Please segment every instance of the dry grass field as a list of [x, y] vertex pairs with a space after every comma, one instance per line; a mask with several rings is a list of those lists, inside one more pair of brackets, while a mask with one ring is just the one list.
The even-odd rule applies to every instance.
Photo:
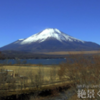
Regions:
[[[17, 100], [17, 97], [19, 97], [19, 95], [24, 94], [34, 93], [34, 94], [31, 99], [27, 99], [30, 100], [36, 100], [36, 98], [38, 98], [38, 94], [42, 91], [50, 90], [55, 91], [56, 88], [57, 90], [57, 94], [58, 92], [58, 88], [60, 87], [64, 87], [71, 83], [68, 81], [69, 77], [67, 76], [62, 75], [64, 74], [60, 74], [61, 67], [59, 66], [61, 65], [51, 65], [53, 66], [49, 65], [1, 65], [0, 68], [0, 98], [7, 96], [16, 95], [16, 99]], [[55, 92], [53, 92], [53, 95], [55, 95]], [[41, 99], [37, 99], [40, 100], [41, 100]], [[2, 100], [1, 98], [0, 100]]]
[[59, 72], [57, 71], [61, 68], [59, 66], [55, 65], [50, 66], [49, 64], [49, 66], [47, 65], [42, 66], [44, 65], [34, 65], [28, 66], [18, 65], [20, 66], [16, 65], [18, 66], [14, 65], [13, 66], [7, 65], [2, 66], [4, 67], [0, 67], [6, 70], [13, 70], [13, 73], [16, 74], [20, 75], [21, 76], [32, 77], [38, 75], [40, 73], [44, 80], [44, 81], [48, 81], [48, 82], [52, 79], [50, 78], [54, 78], [54, 81], [59, 81], [59, 77], [57, 73]]
[[[99, 85], [100, 83], [100, 56], [96, 55], [84, 55], [83, 51], [82, 53], [81, 51], [81, 55], [77, 55], [69, 54], [71, 55], [67, 58], [66, 63], [63, 63], [59, 65], [44, 65], [46, 66], [42, 65], [4, 65], [0, 67], [2, 69], [9, 70], [13, 70], [12, 73], [13, 73], [13, 77], [15, 80], [19, 80], [19, 83], [15, 81], [16, 82], [9, 82], [9, 83], [4, 80], [4, 77], [2, 82], [1, 80], [0, 82], [1, 84], [0, 89], [4, 89], [4, 85], [5, 86], [5, 88], [7, 83], [7, 86], [11, 86], [9, 90], [14, 89], [16, 90], [16, 84], [18, 84], [18, 85], [17, 89], [21, 88], [19, 89], [24, 92], [20, 92], [22, 93], [27, 92], [26, 90], [31, 91], [33, 88], [37, 90], [38, 87], [38, 89], [43, 88], [48, 89], [52, 88], [52, 89], [56, 87], [58, 85], [63, 87], [62, 83], [63, 84], [69, 84], [71, 88], [75, 93], [69, 100], [75, 100], [80, 99], [85, 100], [86, 99], [79, 98], [78, 97], [78, 90], [81, 89], [76, 86], [79, 85]], [[92, 90], [94, 89], [95, 92], [99, 91], [100, 88], [95, 88], [95, 86]], [[98, 100], [100, 99], [97, 95], [96, 98], [96, 100]], [[84, 88], [82, 89], [87, 91], [87, 88]], [[87, 99], [86, 100], [90, 100], [90, 98], [85, 98]], [[3, 80], [6, 83], [6, 84], [3, 83]], [[66, 79], [66, 83], [64, 83], [65, 81]], [[30, 90], [29, 89], [29, 87], [31, 87]], [[9, 74], [4, 74], [7, 75]], [[75, 84], [70, 84], [73, 83]], [[45, 85], [46, 83], [46, 87]], [[14, 93], [13, 91], [12, 93]], [[94, 100], [94, 98], [92, 99]], [[7, 88], [8, 90], [8, 87]]]
[[81, 53], [88, 54], [96, 54], [100, 53], [100, 51], [63, 51], [61, 52], [52, 52], [46, 53], [44, 54], [57, 55], [62, 55], [75, 54], [83, 54]]
[[[66, 83], [67, 85], [68, 81], [67, 79], [70, 77], [61, 75], [59, 77], [59, 74], [60, 66], [56, 65], [51, 66], [49, 65], [44, 65], [46, 66], [40, 65], [24, 65], [26, 66], [22, 65], [2, 65], [4, 66], [0, 66], [0, 92], [3, 96], [4, 95], [2, 91], [3, 89], [6, 93], [7, 91], [6, 95], [11, 95], [16, 94], [16, 90], [17, 92], [17, 94], [25, 93], [28, 92], [35, 91], [40, 88], [41, 88], [41, 92], [43, 88], [47, 89], [54, 88], [57, 86], [61, 86]], [[14, 92], [9, 92], [12, 91]]]

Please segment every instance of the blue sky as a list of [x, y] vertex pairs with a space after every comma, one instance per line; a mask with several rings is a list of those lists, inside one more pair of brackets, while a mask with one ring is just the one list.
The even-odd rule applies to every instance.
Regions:
[[0, 47], [1, 47], [22, 38], [26, 38], [45, 29], [46, 28], [56, 28], [74, 37], [82, 40], [95, 42], [99, 44], [100, 44], [100, 0], [0, 0]]

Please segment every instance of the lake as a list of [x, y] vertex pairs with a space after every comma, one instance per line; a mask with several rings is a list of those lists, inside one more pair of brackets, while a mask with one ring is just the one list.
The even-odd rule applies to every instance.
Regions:
[[16, 59], [18, 60], [13, 59], [1, 60], [0, 61], [1, 64], [15, 64], [19, 63], [24, 64], [37, 64], [50, 65], [54, 65], [52, 64], [56, 65], [54, 64], [59, 64], [67, 61], [66, 60], [65, 58], [60, 58], [62, 59]]

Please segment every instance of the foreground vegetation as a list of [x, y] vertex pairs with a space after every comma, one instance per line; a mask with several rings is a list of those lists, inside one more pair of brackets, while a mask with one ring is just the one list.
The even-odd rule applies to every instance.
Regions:
[[[5, 93], [5, 96], [10, 95], [15, 95], [15, 93], [17, 98], [19, 94], [26, 93], [24, 94], [34, 92], [34, 98], [30, 99], [31, 100], [36, 100], [36, 98], [40, 91], [51, 90], [51, 89], [54, 90], [59, 88], [57, 87], [63, 87], [65, 88], [66, 86], [71, 87], [71, 90], [74, 91], [74, 95], [70, 96], [71, 97], [66, 99], [69, 100], [78, 100], [76, 99], [83, 100], [93, 99], [99, 100], [100, 96], [96, 94], [98, 93], [100, 87], [98, 87], [100, 83], [100, 55], [85, 55], [82, 51], [82, 53], [78, 55], [72, 54], [70, 54], [70, 52], [68, 57], [66, 57], [66, 63], [63, 63], [59, 65], [55, 65], [51, 66], [51, 65], [46, 66], [42, 65], [29, 65], [25, 64], [9, 65], [1, 65], [0, 69], [0, 96], [3, 96]], [[80, 95], [78, 92], [81, 91], [85, 91], [83, 92], [87, 94]], [[55, 94], [56, 92], [56, 91], [52, 93]], [[88, 86], [93, 86], [95, 87], [90, 87]], [[67, 96], [70, 94], [66, 94]], [[87, 88], [86, 86], [87, 86], [89, 87]], [[84, 84], [84, 88], [83, 86]], [[88, 95], [87, 93], [88, 91]], [[92, 91], [92, 95], [91, 93]], [[14, 92], [11, 92], [12, 91]]]
[[66, 87], [69, 83], [70, 82], [66, 79], [70, 78], [67, 76], [61, 77], [58, 72], [59, 72], [60, 68], [58, 65], [53, 66], [47, 65], [49, 66], [37, 65], [29, 65], [31, 66], [25, 65], [21, 65], [17, 64], [19, 65], [1, 65], [0, 70], [0, 77], [1, 75], [0, 80], [0, 96], [4, 96], [17, 95], [17, 96], [21, 94], [25, 94], [33, 92], [34, 94], [36, 91], [36, 95], [35, 93], [36, 96], [39, 92], [47, 90], [52, 90], [59, 87], [64, 87], [62, 86]]
[[69, 78], [73, 81], [74, 85], [71, 85], [71, 87], [75, 93], [69, 100], [94, 100], [94, 99], [99, 100], [100, 98], [99, 91], [100, 93], [99, 89], [100, 89], [99, 85], [100, 83], [100, 57], [99, 53], [98, 55], [84, 55], [84, 53], [81, 53], [81, 55], [74, 55], [70, 54], [70, 56], [69, 60], [67, 60], [66, 64], [62, 65], [65, 66], [63, 70], [67, 69], [69, 71], [64, 75], [71, 77]]

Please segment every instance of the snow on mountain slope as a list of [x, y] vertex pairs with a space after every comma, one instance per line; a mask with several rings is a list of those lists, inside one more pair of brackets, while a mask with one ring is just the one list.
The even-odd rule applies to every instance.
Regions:
[[53, 28], [48, 28], [44, 30], [27, 38], [23, 39], [20, 39], [16, 41], [4, 46], [0, 48], [0, 50], [12, 50], [31, 52], [50, 52], [65, 51], [74, 51], [87, 50], [85, 51], [94, 50], [100, 50], [100, 45], [97, 44], [93, 42], [89, 42], [80, 40], [70, 36], [62, 32], [57, 29]]
[[19, 44], [26, 39], [18, 39], [18, 40], [13, 43], [15, 44]]
[[29, 44], [35, 42], [39, 42], [39, 43], [44, 41], [49, 38], [54, 38], [61, 42], [64, 41], [70, 41], [71, 42], [76, 41], [84, 43], [85, 42], [78, 39], [72, 37], [62, 32], [55, 28], [48, 28], [39, 33], [33, 35], [23, 40], [22, 41], [20, 44]]

